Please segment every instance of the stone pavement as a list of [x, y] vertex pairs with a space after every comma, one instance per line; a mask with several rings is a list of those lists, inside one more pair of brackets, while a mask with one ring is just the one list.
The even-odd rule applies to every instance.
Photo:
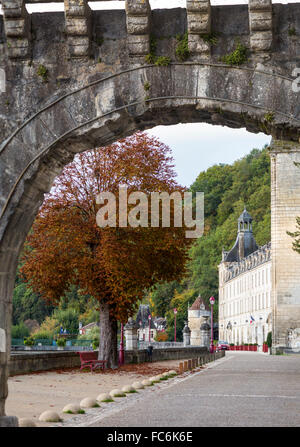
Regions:
[[122, 402], [118, 408], [117, 404], [108, 411], [96, 413], [89, 419], [87, 414], [84, 426], [107, 427], [213, 427], [257, 427], [300, 426], [300, 355], [293, 355], [271, 356], [267, 354], [240, 352], [227, 352], [225, 358], [218, 360], [199, 372], [192, 374], [187, 377], [178, 377], [162, 388], [147, 390], [144, 394], [134, 395]]

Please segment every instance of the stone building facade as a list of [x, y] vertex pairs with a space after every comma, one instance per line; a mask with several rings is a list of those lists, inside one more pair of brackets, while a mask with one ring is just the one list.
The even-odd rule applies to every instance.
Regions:
[[272, 332], [272, 272], [271, 243], [258, 247], [254, 238], [252, 228], [252, 218], [245, 208], [238, 220], [238, 230], [236, 242], [231, 250], [222, 252], [222, 261], [219, 266], [219, 339], [235, 344], [248, 343], [257, 343], [260, 347], [266, 339], [268, 332]]
[[[138, 340], [140, 341], [144, 341], [153, 342], [157, 333], [157, 329], [154, 323], [154, 322], [153, 318], [151, 314], [149, 305], [140, 305], [138, 313], [136, 319], [136, 323], [138, 326]], [[150, 324], [150, 332], [149, 329], [149, 322]]]

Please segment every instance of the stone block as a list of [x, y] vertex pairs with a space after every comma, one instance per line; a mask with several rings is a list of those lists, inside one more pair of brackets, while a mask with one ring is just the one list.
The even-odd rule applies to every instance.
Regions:
[[8, 18], [12, 18], [19, 17], [23, 14], [25, 9], [25, 5], [23, 0], [3, 0], [1, 1], [5, 19]]
[[17, 39], [11, 38], [7, 38], [8, 51], [10, 59], [19, 58], [25, 58], [29, 55], [30, 45], [30, 44], [27, 38], [21, 38]]
[[91, 23], [92, 15], [87, 0], [81, 0], [77, 1], [73, 0], [65, 0], [65, 28], [68, 39], [69, 53], [72, 58], [88, 56], [90, 51]]
[[87, 7], [86, 9], [87, 4], [85, 0], [66, 0], [64, 1], [65, 7], [65, 12], [67, 16], [71, 16], [76, 17], [84, 16], [86, 13]]
[[187, 15], [188, 31], [189, 33], [196, 34], [205, 34], [210, 33], [211, 29], [211, 22], [210, 18], [211, 18], [210, 14], [206, 13], [200, 14], [196, 14], [192, 13]]
[[88, 54], [90, 43], [90, 41], [88, 37], [84, 36], [71, 36], [68, 38], [69, 52], [71, 57], [80, 57]]
[[150, 30], [149, 19], [147, 16], [127, 16], [127, 32], [130, 34], [142, 35], [143, 34], [148, 34]]
[[24, 18], [20, 18], [22, 19], [5, 20], [5, 28], [6, 36], [9, 37], [18, 37], [23, 36], [26, 32], [26, 22]]
[[260, 32], [256, 32], [250, 35], [250, 43], [252, 51], [256, 51], [260, 52], [264, 51], [268, 51], [271, 49], [272, 43], [272, 37], [273, 39], [272, 31], [262, 31]]
[[186, 8], [188, 12], [204, 12], [210, 11], [211, 6], [210, 4], [210, 0], [187, 0], [186, 4]]
[[126, 13], [129, 15], [145, 15], [145, 16], [149, 14], [151, 10], [149, 2], [149, 0], [126, 0], [125, 5]]
[[129, 51], [130, 56], [131, 55], [136, 55], [140, 56], [149, 54], [150, 52], [150, 47], [149, 36], [147, 35], [131, 35], [129, 34], [127, 39]]
[[249, 17], [250, 29], [252, 31], [258, 31], [271, 30], [272, 28], [272, 13], [269, 11], [258, 11], [260, 12], [255, 12], [251, 13]]
[[249, 0], [249, 15], [250, 37], [250, 42], [251, 50], [255, 52], [265, 52], [270, 51], [272, 44], [273, 37], [272, 28], [272, 0]]
[[30, 16], [27, 12], [24, 0], [3, 1], [2, 3], [4, 18], [4, 26], [7, 39], [7, 52], [10, 58], [27, 58], [30, 54]]
[[211, 31], [211, 14], [210, 1], [187, 1], [187, 16], [188, 40], [189, 49], [192, 54], [206, 54], [210, 53], [210, 45], [203, 41], [200, 36], [204, 34], [209, 34]]
[[88, 25], [88, 21], [86, 17], [76, 17], [78, 18], [70, 17], [66, 17], [66, 30], [67, 28], [68, 35], [72, 35], [76, 36], [77, 35], [81, 36], [84, 35], [88, 35], [89, 30]]
[[188, 37], [188, 41], [189, 49], [191, 53], [200, 53], [209, 54], [210, 52], [210, 44], [204, 41], [202, 37], [198, 34], [189, 34]]
[[[151, 10], [149, 0], [127, 0], [125, 4], [126, 14], [127, 31], [128, 35], [127, 44], [128, 42], [129, 55], [138, 57], [144, 56], [150, 53], [150, 30]], [[140, 63], [143, 63], [142, 59]]]
[[249, 10], [252, 11], [257, 11], [255, 10], [264, 11], [268, 11], [272, 10], [272, 0], [249, 0]]

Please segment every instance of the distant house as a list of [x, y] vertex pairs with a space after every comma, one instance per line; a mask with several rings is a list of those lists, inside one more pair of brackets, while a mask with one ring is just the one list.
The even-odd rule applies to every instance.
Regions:
[[99, 323], [97, 322], [94, 322], [90, 323], [85, 326], [79, 327], [79, 331], [80, 335], [84, 335], [85, 334], [95, 327], [99, 327]]
[[[155, 326], [154, 319], [151, 314], [150, 310], [149, 305], [140, 305], [136, 320], [136, 322], [139, 326], [138, 333], [138, 340], [143, 341], [148, 341], [153, 342], [155, 338], [157, 331], [157, 327]], [[150, 325], [150, 341], [149, 338], [149, 323]], [[150, 315], [150, 320], [149, 318]]]
[[154, 317], [153, 321], [155, 326], [157, 330], [157, 331], [164, 332], [166, 330], [167, 324], [166, 318], [160, 317]]

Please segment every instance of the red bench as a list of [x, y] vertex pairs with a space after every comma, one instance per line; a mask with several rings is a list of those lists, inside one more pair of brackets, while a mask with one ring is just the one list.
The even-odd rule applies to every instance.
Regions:
[[104, 369], [106, 365], [107, 361], [105, 360], [99, 360], [97, 357], [97, 352], [86, 351], [82, 351], [77, 353], [80, 355], [81, 366], [80, 370], [81, 370], [87, 367], [90, 367], [91, 371], [92, 371], [99, 367], [102, 369]]

